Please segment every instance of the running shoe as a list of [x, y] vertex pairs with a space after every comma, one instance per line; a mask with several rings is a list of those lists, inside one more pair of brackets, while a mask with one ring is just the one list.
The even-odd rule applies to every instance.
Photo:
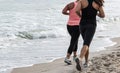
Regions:
[[74, 60], [78, 57], [77, 56], [73, 56], [73, 61], [76, 61]]
[[66, 58], [65, 58], [64, 62], [69, 65], [71, 65], [72, 64], [70, 59]]
[[89, 64], [85, 62], [83, 65], [84, 65], [84, 68], [86, 68], [90, 65]]
[[79, 71], [81, 71], [81, 63], [79, 59], [77, 58], [75, 59], [76, 65], [76, 69]]

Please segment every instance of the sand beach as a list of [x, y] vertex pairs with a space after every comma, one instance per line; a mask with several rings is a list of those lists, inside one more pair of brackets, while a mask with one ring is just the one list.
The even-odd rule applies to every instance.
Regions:
[[73, 61], [72, 65], [67, 65], [62, 61], [65, 59], [61, 58], [63, 59], [58, 59], [52, 62], [48, 63], [40, 64], [36, 64], [32, 66], [29, 67], [15, 68], [10, 72], [13, 73], [120, 73], [120, 37], [111, 39], [112, 41], [118, 43], [113, 46], [106, 47], [106, 50], [101, 51], [99, 52], [91, 53], [90, 55], [89, 66], [88, 68], [84, 68], [82, 71], [82, 72], [77, 71], [75, 67], [75, 63]]

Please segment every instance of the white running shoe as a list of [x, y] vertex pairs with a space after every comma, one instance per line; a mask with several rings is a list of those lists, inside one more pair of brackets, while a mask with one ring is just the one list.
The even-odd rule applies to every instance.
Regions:
[[84, 65], [84, 68], [86, 68], [90, 65], [89, 64], [85, 62], [83, 65]]
[[69, 65], [71, 65], [72, 64], [70, 59], [66, 58], [65, 58], [64, 62], [68, 64]]

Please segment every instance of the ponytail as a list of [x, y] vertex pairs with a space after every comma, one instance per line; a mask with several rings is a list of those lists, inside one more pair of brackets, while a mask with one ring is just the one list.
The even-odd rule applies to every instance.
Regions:
[[103, 6], [104, 1], [102, 0], [94, 0], [96, 4], [97, 3], [99, 6]]

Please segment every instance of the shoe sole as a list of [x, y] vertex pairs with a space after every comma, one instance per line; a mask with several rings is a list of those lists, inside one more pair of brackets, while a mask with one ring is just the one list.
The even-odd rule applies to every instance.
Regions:
[[67, 61], [63, 61], [69, 65], [70, 65], [72, 64], [67, 62]]
[[81, 71], [81, 68], [79, 59], [77, 59], [79, 58], [75, 59], [76, 65], [76, 69], [79, 71]]

